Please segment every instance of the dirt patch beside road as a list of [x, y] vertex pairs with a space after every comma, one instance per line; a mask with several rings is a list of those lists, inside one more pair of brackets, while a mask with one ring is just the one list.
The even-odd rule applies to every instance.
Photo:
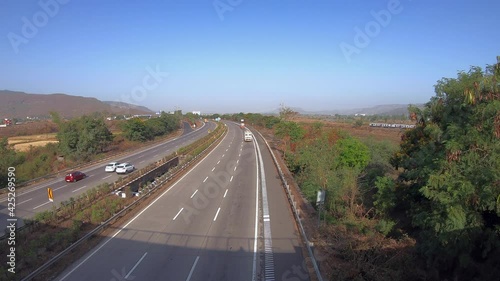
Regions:
[[405, 129], [393, 128], [370, 127], [368, 122], [358, 127], [354, 126], [355, 125], [349, 123], [326, 120], [310, 117], [304, 116], [294, 117], [293, 121], [300, 123], [309, 124], [318, 122], [323, 124], [327, 128], [332, 128], [348, 132], [352, 136], [364, 139], [368, 138], [372, 138], [379, 141], [386, 140], [394, 143], [399, 144], [402, 135]]

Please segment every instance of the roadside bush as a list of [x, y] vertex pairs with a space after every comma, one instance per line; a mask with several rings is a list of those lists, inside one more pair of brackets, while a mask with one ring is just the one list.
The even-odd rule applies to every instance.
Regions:
[[393, 228], [396, 224], [395, 221], [382, 219], [383, 220], [379, 220], [375, 227], [377, 231], [378, 231], [385, 236], [386, 236], [391, 232]]
[[91, 222], [95, 224], [99, 224], [105, 220], [105, 207], [100, 205], [93, 205], [91, 209], [91, 219], [90, 217]]
[[45, 224], [50, 224], [54, 222], [55, 222], [56, 216], [55, 212], [52, 210], [47, 210], [35, 214], [34, 218], [33, 219], [37, 222]]

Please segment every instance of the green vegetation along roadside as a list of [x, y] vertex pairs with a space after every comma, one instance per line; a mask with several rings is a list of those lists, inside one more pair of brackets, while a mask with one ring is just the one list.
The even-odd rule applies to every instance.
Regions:
[[457, 78], [442, 78], [435, 86], [436, 94], [423, 108], [409, 107], [409, 113], [417, 128], [404, 130], [398, 147], [390, 142], [356, 138], [344, 131], [326, 127], [320, 122], [301, 123], [291, 109], [282, 108], [279, 117], [240, 113], [223, 117], [237, 121], [243, 119], [262, 129], [269, 128], [277, 146], [305, 197], [315, 207], [317, 190], [326, 190], [325, 212], [322, 216], [323, 223], [314, 239], [325, 255], [322, 269], [330, 280], [496, 280], [500, 274], [500, 166], [500, 56], [497, 63], [486, 68], [473, 67], [467, 72], [459, 72]]
[[[140, 198], [131, 196], [124, 198], [111, 194], [116, 185], [102, 184], [89, 190], [85, 193], [61, 203], [59, 207], [36, 214], [33, 219], [25, 221], [25, 227], [16, 233], [16, 255], [23, 257], [16, 266], [16, 279], [20, 279], [28, 274], [71, 245], [120, 211], [126, 206], [130, 206]], [[199, 140], [187, 146], [164, 158], [168, 160], [178, 155], [183, 160], [173, 170], [168, 172], [169, 182], [173, 182], [174, 176], [178, 177], [177, 171], [185, 170], [180, 168], [188, 164], [193, 165], [226, 131], [226, 127], [219, 124], [216, 129]], [[68, 258], [64, 258], [62, 263], [55, 267], [51, 267], [51, 271], [44, 274], [40, 280], [45, 280], [72, 261]], [[0, 270], [0, 280], [11, 280], [12, 274], [3, 267]], [[81, 257], [87, 248], [83, 247], [79, 251], [80, 255], [74, 255], [74, 249], [71, 257], [76, 259]], [[137, 174], [146, 174], [146, 171], [137, 171], [127, 176], [133, 178]], [[94, 244], [103, 237], [97, 235], [89, 243]], [[6, 249], [8, 240], [4, 239], [1, 243]], [[0, 261], [6, 263], [7, 256], [0, 257]], [[141, 201], [144, 205], [151, 199]], [[119, 180], [124, 183], [128, 180]], [[129, 196], [131, 192], [125, 191]], [[151, 169], [147, 166], [144, 170]]]
[[[119, 153], [138, 146], [142, 146], [156, 139], [171, 135], [181, 127], [182, 113], [170, 114], [162, 113], [159, 117], [147, 119], [133, 118], [128, 120], [112, 121], [115, 123], [106, 123], [102, 115], [83, 116], [65, 121], [58, 114], [53, 112], [53, 121], [57, 126], [57, 137], [58, 143], [52, 143], [39, 147], [31, 147], [26, 151], [15, 151], [8, 143], [6, 138], [0, 139], [0, 171], [7, 171], [8, 167], [16, 167], [17, 186], [30, 180], [62, 171], [68, 168], [99, 160], [111, 155]], [[7, 173], [1, 172], [0, 177], [0, 187], [6, 187]], [[122, 129], [112, 133], [110, 127], [115, 126]], [[134, 128], [143, 128], [136, 132], [132, 132]]]

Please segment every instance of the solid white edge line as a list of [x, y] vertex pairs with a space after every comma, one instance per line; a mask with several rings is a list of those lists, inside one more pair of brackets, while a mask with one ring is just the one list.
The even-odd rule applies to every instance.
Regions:
[[192, 199], [198, 191], [198, 188], [197, 191], [196, 189], [190, 198]]
[[[188, 175], [209, 156], [213, 153], [222, 142], [222, 140], [218, 145], [190, 170], [183, 176], [178, 180], [169, 188], [165, 191], [152, 202], [147, 206], [128, 222], [123, 226], [116, 231], [109, 239], [104, 242], [95, 250], [81, 262], [76, 266], [69, 272], [60, 279], [60, 281], [64, 280], [66, 278], [79, 268], [80, 266], [88, 260], [96, 253], [115, 237], [124, 229], [134, 221], [148, 209], [155, 203], [160, 199]], [[46, 203], [44, 204], [50, 203], [50, 201]]]
[[175, 220], [180, 214], [183, 210], [183, 208], [181, 208], [178, 213], [174, 216], [173, 220]]
[[221, 208], [219, 207], [213, 220], [214, 221], [216, 221], [217, 218]]
[[258, 218], [259, 208], [259, 170], [256, 147], [254, 145], [254, 149], [256, 160], [256, 199], [255, 216], [255, 220], [254, 241], [254, 245], [253, 262], [252, 277], [252, 281], [256, 281], [257, 275], [257, 249], [258, 245], [257, 241], [258, 237], [258, 222], [259, 216]]
[[143, 255], [134, 266], [128, 273], [125, 277], [125, 279], [128, 279], [131, 274], [142, 261], [147, 254], [147, 253], [146, 251]]
[[101, 179], [103, 179], [103, 180], [108, 178], [112, 176], [113, 175], [109, 175], [107, 176]]
[[199, 256], [197, 256], [193, 265], [186, 280], [187, 281], [189, 281], [190, 280], [196, 266], [199, 259]]

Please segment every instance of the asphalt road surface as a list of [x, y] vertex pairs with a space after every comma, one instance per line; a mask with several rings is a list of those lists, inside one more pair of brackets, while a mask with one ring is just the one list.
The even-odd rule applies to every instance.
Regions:
[[[267, 148], [261, 145], [257, 148], [258, 142], [243, 142], [243, 131], [235, 123], [227, 123], [229, 131], [220, 144], [180, 179], [167, 189], [160, 193], [157, 198], [126, 223], [59, 275], [55, 280], [198, 280], [202, 281], [272, 280], [309, 280], [308, 276], [296, 279], [297, 274], [293, 271], [296, 266], [301, 266], [303, 259], [299, 244], [299, 240], [288, 205]], [[272, 247], [266, 251], [264, 245], [267, 238]], [[264, 232], [266, 222], [270, 223], [270, 231]], [[263, 219], [265, 208], [268, 216]]]
[[[24, 188], [22, 193], [16, 191], [14, 217], [11, 217], [6, 196], [0, 200], [0, 229], [5, 229], [9, 220], [17, 219], [17, 228], [22, 225], [22, 219], [33, 217], [37, 213], [52, 208], [52, 206], [59, 206], [61, 202], [65, 201], [72, 197], [75, 197], [100, 184], [105, 183], [112, 183], [122, 176], [115, 173], [105, 173], [104, 166], [110, 161], [129, 162], [134, 165], [137, 169], [141, 169], [151, 163], [159, 160], [175, 151], [179, 148], [193, 142], [198, 139], [207, 134], [209, 129], [213, 130], [217, 126], [213, 121], [205, 124], [197, 130], [193, 130], [188, 123], [184, 123], [183, 135], [171, 140], [135, 152], [100, 164], [93, 165], [82, 170], [88, 177], [82, 180], [72, 183], [65, 182], [63, 174], [60, 178], [48, 181], [32, 187]], [[53, 189], [54, 202], [49, 202], [47, 191], [48, 186]]]

